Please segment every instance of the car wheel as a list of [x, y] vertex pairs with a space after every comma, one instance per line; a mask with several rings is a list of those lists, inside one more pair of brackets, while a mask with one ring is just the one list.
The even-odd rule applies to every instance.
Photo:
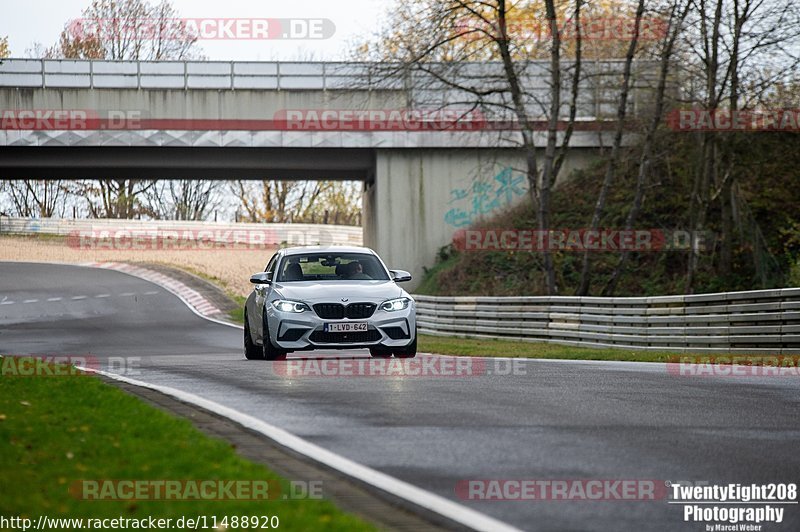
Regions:
[[415, 358], [417, 349], [417, 345], [416, 330], [415, 332], [415, 337], [413, 341], [408, 345], [404, 347], [394, 351], [394, 356], [398, 358]]
[[244, 353], [247, 360], [259, 360], [263, 359], [263, 351], [261, 347], [256, 345], [253, 343], [246, 310], [245, 309], [244, 318]]
[[286, 358], [287, 352], [276, 347], [271, 343], [268, 326], [266, 320], [266, 311], [264, 315], [262, 327], [263, 333], [263, 337], [262, 358], [268, 360], [282, 360]]
[[388, 349], [383, 347], [370, 347], [369, 350], [372, 357], [377, 358], [387, 358], [391, 357], [392, 352]]

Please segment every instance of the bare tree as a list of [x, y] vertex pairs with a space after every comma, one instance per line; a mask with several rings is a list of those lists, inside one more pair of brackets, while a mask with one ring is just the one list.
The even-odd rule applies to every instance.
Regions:
[[[590, 225], [590, 230], [594, 231], [598, 229], [601, 217], [605, 208], [608, 194], [617, 171], [617, 167], [621, 156], [622, 142], [628, 108], [628, 102], [631, 86], [631, 75], [633, 62], [637, 49], [641, 20], [645, 6], [644, 0], [638, 0], [636, 11], [633, 36], [630, 40], [624, 63], [622, 83], [619, 92], [619, 99], [614, 136], [610, 155], [607, 161], [606, 170], [602, 186], [598, 196]], [[583, 255], [580, 282], [575, 295], [583, 296], [587, 294], [589, 290], [591, 279], [589, 263], [589, 251], [585, 250]]]
[[98, 180], [80, 180], [71, 183], [71, 193], [81, 197], [85, 198], [89, 216], [96, 218], [133, 219], [143, 215], [148, 216], [149, 212], [142, 202], [144, 195], [155, 186], [156, 181], [152, 180], [124, 179], [102, 179]]
[[[91, 4], [83, 10], [81, 18], [68, 22], [54, 46], [44, 49], [39, 45], [32, 51], [40, 56], [51, 58], [127, 60], [180, 60], [200, 57], [197, 45], [197, 36], [192, 34], [178, 18], [178, 14], [170, 2], [165, 0], [154, 6], [146, 0], [92, 0]], [[152, 192], [155, 182], [151, 180], [137, 179], [107, 178], [109, 179], [77, 181], [71, 188], [73, 192], [86, 198], [89, 214], [95, 217], [127, 219], [143, 215], [152, 215], [151, 207], [143, 203], [144, 193]], [[195, 204], [185, 204], [175, 216], [202, 216], [204, 212], [199, 211], [198, 197], [184, 199]]]
[[[423, 89], [432, 84], [438, 84], [462, 95], [463, 100], [449, 103], [472, 109], [479, 108], [491, 115], [512, 115], [519, 130], [510, 141], [519, 145], [525, 160], [529, 192], [536, 214], [538, 228], [543, 232], [549, 229], [551, 191], [563, 163], [575, 120], [581, 68], [581, 31], [577, 31], [571, 62], [563, 62], [561, 32], [569, 16], [569, 2], [544, 1], [544, 13], [539, 2], [508, 2], [504, 0], [427, 0], [423, 2], [400, 4], [391, 18], [392, 27], [379, 37], [372, 53], [369, 46], [361, 48], [390, 66], [383, 69], [382, 78], [401, 76]], [[552, 256], [546, 248], [543, 252], [543, 274], [548, 293], [555, 294], [558, 290]], [[533, 39], [521, 29], [532, 20], [545, 20], [549, 26], [546, 39]], [[561, 94], [565, 78], [570, 75], [572, 79], [566, 130], [562, 136], [564, 102]], [[549, 83], [546, 99], [530, 84], [544, 69]], [[544, 147], [537, 146], [536, 138], [539, 127], [534, 116], [543, 117], [546, 125], [546, 139]], [[575, 0], [572, 24], [579, 24], [583, 2]], [[543, 149], [542, 162], [537, 159]]]
[[[645, 193], [645, 186], [648, 175], [653, 163], [656, 134], [663, 118], [668, 80], [676, 42], [681, 33], [683, 24], [693, 0], [675, 0], [668, 8], [666, 19], [666, 38], [661, 49], [656, 52], [660, 56], [658, 80], [651, 119], [642, 142], [634, 196], [630, 209], [626, 218], [625, 231], [632, 230], [643, 204]], [[619, 259], [603, 290], [604, 297], [613, 295], [626, 264], [630, 254], [629, 249], [623, 249], [620, 253]]]
[[[797, 48], [800, 43], [800, 11], [793, 0], [694, 0], [685, 41], [686, 51], [681, 60], [689, 80], [701, 80], [698, 90], [689, 89], [688, 101], [712, 113], [726, 106], [730, 112], [751, 108], [753, 104], [761, 101], [778, 80], [784, 80], [793, 74], [800, 62]], [[719, 270], [723, 275], [731, 271], [734, 216], [745, 211], [733, 207], [743, 201], [736, 193], [736, 156], [729, 146], [729, 136], [713, 131], [700, 131], [701, 147], [695, 170], [689, 212], [692, 234], [706, 229], [710, 205], [719, 201], [722, 230], [719, 265]], [[690, 251], [684, 288], [687, 293], [692, 293], [700, 258], [697, 246], [693, 245]], [[742, 82], [743, 78], [749, 80], [745, 86]], [[754, 257], [757, 266], [761, 258]]]
[[63, 181], [57, 180], [10, 180], [4, 182], [4, 188], [11, 201], [12, 210], [10, 214], [23, 217], [44, 217], [63, 216], [66, 205], [65, 201], [68, 191]]
[[178, 17], [178, 13], [168, 0], [163, 0], [155, 6], [144, 0], [92, 0], [91, 4], [82, 13], [82, 17], [68, 22], [61, 34], [59, 42], [52, 52], [59, 57], [74, 58], [124, 60], [179, 60], [200, 58], [197, 42], [198, 38]]
[[206, 220], [211, 212], [221, 204], [225, 182], [220, 180], [181, 179], [160, 181], [144, 192], [145, 211], [152, 217], [158, 219], [197, 221]]
[[238, 207], [243, 213], [243, 219], [250, 222], [305, 223], [330, 223], [350, 225], [356, 225], [360, 222], [361, 202], [361, 192], [357, 184], [341, 181], [246, 181], [238, 180], [231, 182], [231, 189], [238, 201]]

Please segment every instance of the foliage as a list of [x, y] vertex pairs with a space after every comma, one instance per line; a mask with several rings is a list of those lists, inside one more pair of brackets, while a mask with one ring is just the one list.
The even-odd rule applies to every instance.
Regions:
[[337, 181], [274, 181], [270, 180], [254, 181], [231, 181], [231, 188], [243, 212], [241, 221], [287, 223], [314, 223], [352, 225], [359, 225], [361, 212], [361, 184], [357, 182]]
[[[737, 168], [741, 215], [734, 234], [734, 251], [731, 273], [724, 275], [719, 271], [720, 217], [713, 207], [707, 228], [715, 237], [700, 258], [696, 292], [728, 291], [791, 286], [800, 286], [800, 212], [796, 207], [800, 202], [800, 190], [796, 185], [796, 169], [800, 163], [800, 137], [792, 133], [730, 133], [725, 140], [735, 144], [740, 162]], [[541, 255], [534, 252], [469, 251], [449, 256], [427, 272], [422, 284], [425, 293], [439, 295], [546, 295], [540, 268]], [[658, 164], [654, 166], [637, 227], [642, 229], [687, 230], [690, 222], [687, 207], [692, 188], [693, 154], [699, 147], [694, 133], [670, 133], [661, 131], [657, 142]], [[686, 250], [632, 253], [627, 267], [622, 275], [616, 295], [637, 296], [682, 293], [687, 260]], [[602, 162], [574, 174], [553, 192], [553, 228], [584, 228], [590, 219], [604, 169]], [[624, 225], [636, 177], [636, 149], [632, 148], [624, 159], [630, 163], [620, 169], [618, 185], [612, 189], [600, 227], [619, 228]], [[475, 226], [479, 228], [499, 228], [534, 229], [535, 220], [529, 203], [525, 202]], [[580, 280], [580, 253], [560, 252], [554, 256], [561, 294], [573, 294]], [[590, 257], [595, 275], [590, 294], [599, 294], [616, 263], [617, 253], [597, 252]], [[758, 253], [765, 269], [765, 278], [757, 271], [753, 258]], [[763, 249], [756, 246], [754, 240], [756, 233], [763, 237]]]
[[0, 37], [0, 59], [10, 57], [11, 53], [9, 45], [8, 35], [4, 37]]
[[169, 0], [162, 0], [158, 5], [152, 5], [146, 0], [92, 0], [91, 4], [83, 10], [81, 18], [69, 21], [60, 35], [58, 43], [47, 50], [47, 56], [77, 59], [143, 60], [180, 60], [201, 58], [196, 44], [198, 38], [178, 17], [177, 11]]

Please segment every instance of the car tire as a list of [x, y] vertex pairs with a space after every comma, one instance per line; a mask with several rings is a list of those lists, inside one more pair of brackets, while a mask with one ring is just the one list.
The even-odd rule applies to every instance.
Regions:
[[391, 350], [384, 347], [370, 347], [369, 349], [370, 353], [373, 358], [389, 358], [392, 354]]
[[252, 336], [250, 331], [249, 322], [246, 311], [245, 309], [244, 318], [244, 353], [247, 360], [263, 360], [263, 351], [261, 347], [254, 344], [252, 340]]
[[263, 322], [262, 327], [263, 335], [262, 358], [266, 360], [282, 360], [286, 358], [287, 352], [276, 347], [272, 344], [269, 335], [269, 331], [266, 319], [266, 312], [264, 312]]
[[416, 330], [415, 332], [415, 338], [411, 343], [404, 347], [394, 351], [394, 356], [397, 358], [413, 358], [416, 356], [417, 348], [417, 343]]

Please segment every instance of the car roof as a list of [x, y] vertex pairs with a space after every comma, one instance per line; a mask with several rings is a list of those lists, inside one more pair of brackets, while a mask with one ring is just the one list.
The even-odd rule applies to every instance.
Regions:
[[362, 253], [376, 255], [376, 254], [372, 249], [364, 247], [348, 246], [302, 246], [298, 247], [294, 247], [284, 248], [279, 251], [285, 255], [293, 255], [313, 253], [317, 253], [321, 254], [328, 253]]

